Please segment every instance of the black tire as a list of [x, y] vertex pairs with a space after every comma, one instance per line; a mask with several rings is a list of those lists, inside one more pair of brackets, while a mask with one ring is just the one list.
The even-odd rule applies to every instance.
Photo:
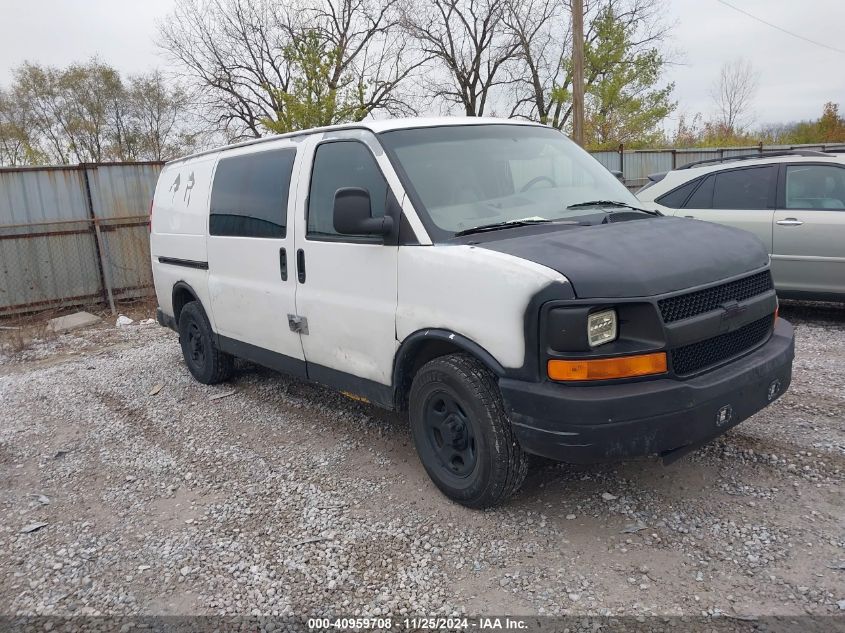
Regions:
[[225, 381], [232, 375], [234, 367], [234, 357], [227, 353], [223, 352], [216, 346], [210, 324], [202, 307], [198, 301], [193, 301], [188, 303], [182, 308], [179, 319], [179, 338], [185, 362], [194, 378], [202, 384], [215, 384]]
[[495, 376], [480, 362], [468, 354], [453, 354], [434, 359], [422, 367], [414, 377], [409, 396], [409, 415], [415, 445], [423, 465], [434, 483], [448, 497], [465, 506], [478, 509], [493, 506], [505, 500], [518, 490], [527, 473], [527, 458], [515, 436], [504, 409]]

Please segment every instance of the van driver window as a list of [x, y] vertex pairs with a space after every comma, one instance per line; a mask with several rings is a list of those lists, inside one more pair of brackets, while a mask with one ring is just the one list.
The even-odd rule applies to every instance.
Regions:
[[327, 142], [317, 147], [315, 155], [308, 201], [307, 234], [314, 237], [346, 238], [335, 231], [333, 219], [334, 197], [336, 191], [341, 188], [354, 187], [367, 190], [370, 195], [372, 217], [383, 217], [385, 212], [387, 184], [370, 151], [363, 143], [352, 141]]

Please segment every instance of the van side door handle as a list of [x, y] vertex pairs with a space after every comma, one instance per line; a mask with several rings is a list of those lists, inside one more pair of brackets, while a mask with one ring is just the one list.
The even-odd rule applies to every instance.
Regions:
[[288, 277], [287, 258], [286, 253], [286, 249], [283, 247], [279, 249], [279, 257], [280, 273], [282, 281], [287, 281]]
[[299, 283], [305, 283], [306, 278], [305, 265], [305, 257], [303, 249], [297, 249], [297, 276]]
[[803, 222], [795, 218], [786, 218], [775, 222], [779, 225], [786, 226], [799, 226], [803, 224]]

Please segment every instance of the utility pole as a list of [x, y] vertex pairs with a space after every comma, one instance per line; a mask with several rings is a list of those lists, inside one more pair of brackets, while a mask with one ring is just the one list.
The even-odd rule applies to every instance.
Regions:
[[579, 145], [583, 147], [584, 143], [584, 39], [583, 16], [583, 0], [571, 0], [572, 26], [573, 39], [572, 44], [573, 84], [572, 94], [573, 98], [572, 114], [573, 118], [573, 140]]

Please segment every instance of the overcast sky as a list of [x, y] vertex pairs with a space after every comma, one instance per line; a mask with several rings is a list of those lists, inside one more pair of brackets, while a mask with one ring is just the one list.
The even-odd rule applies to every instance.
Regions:
[[[706, 114], [713, 108], [708, 92], [723, 63], [738, 57], [748, 58], [760, 75], [760, 87], [756, 100], [756, 118], [759, 123], [791, 121], [819, 117], [824, 101], [836, 101], [845, 110], [845, 55], [795, 38], [756, 21], [714, 0], [666, 0], [666, 19], [675, 24], [671, 46], [682, 54], [683, 64], [671, 67], [666, 78], [676, 82], [675, 96], [681, 112]], [[12, 69], [26, 60], [52, 65], [64, 65], [96, 55], [126, 73], [145, 71], [155, 66], [166, 68], [166, 62], [153, 43], [157, 20], [166, 18], [174, 0], [0, 0], [0, 84], [9, 84]], [[842, 28], [845, 23], [845, 0], [728, 0], [732, 4], [778, 26], [839, 49], [845, 49]]]

